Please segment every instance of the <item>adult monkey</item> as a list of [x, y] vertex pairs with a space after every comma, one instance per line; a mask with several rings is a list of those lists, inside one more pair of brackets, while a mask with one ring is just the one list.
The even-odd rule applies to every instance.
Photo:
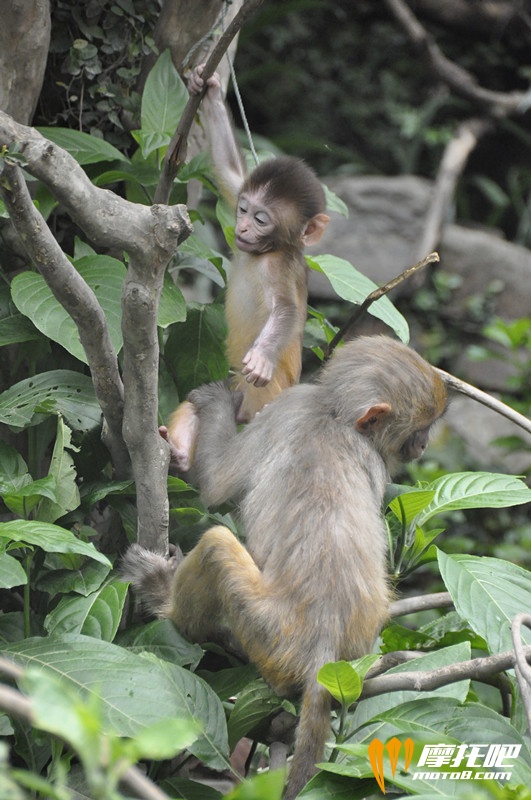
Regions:
[[[228, 326], [227, 350], [230, 364], [235, 373], [233, 388], [243, 393], [237, 421], [247, 422], [265, 405], [284, 389], [297, 383], [300, 378], [302, 339], [307, 310], [307, 266], [302, 252], [304, 247], [318, 242], [329, 221], [325, 211], [326, 203], [324, 190], [312, 170], [300, 160], [292, 157], [280, 157], [264, 161], [248, 175], [222, 94], [218, 76], [214, 74], [207, 82], [207, 90], [202, 102], [202, 119], [206, 130], [215, 178], [222, 194], [236, 213], [235, 242], [236, 250], [226, 292], [226, 314]], [[174, 412], [167, 427], [161, 427], [161, 434], [171, 443], [173, 464], [178, 470], [187, 471], [192, 463], [198, 421], [192, 403], [184, 402]], [[189, 80], [190, 92], [203, 92], [202, 65], [195, 69]]]
[[386, 532], [382, 517], [382, 502], [389, 469], [421, 456], [427, 444], [431, 425], [444, 413], [448, 401], [445, 386], [437, 372], [410, 348], [385, 336], [357, 338], [336, 352], [315, 384], [299, 385], [283, 392], [238, 434], [234, 417], [238, 402], [224, 384], [209, 384], [190, 394], [199, 419], [195, 466], [203, 500], [212, 506], [233, 498], [239, 501], [247, 548], [224, 526], [209, 529], [175, 570], [165, 559], [134, 544], [125, 555], [123, 571], [155, 614], [170, 618], [184, 635], [197, 642], [226, 638], [226, 630], [278, 694], [287, 695], [302, 691], [302, 706], [286, 797], [294, 798], [314, 772], [329, 732], [330, 694], [316, 682], [316, 673], [325, 662], [358, 657], [370, 651], [388, 612], [389, 592], [386, 571]]

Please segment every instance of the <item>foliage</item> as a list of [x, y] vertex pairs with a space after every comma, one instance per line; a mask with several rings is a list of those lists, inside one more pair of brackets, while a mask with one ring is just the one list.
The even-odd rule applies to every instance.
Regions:
[[[149, 776], [172, 797], [211, 800], [221, 793], [178, 774], [184, 760], [193, 756], [208, 770], [231, 771], [229, 753], [244, 735], [265, 743], [270, 720], [280, 712], [296, 713], [294, 702], [276, 697], [250, 666], [213, 647], [206, 651], [184, 640], [167, 620], [134, 625], [127, 609], [127, 589], [116, 570], [118, 550], [136, 533], [134, 486], [113, 480], [108, 455], [100, 442], [101, 417], [76, 329], [41, 277], [29, 269], [11, 277], [6, 268], [0, 295], [0, 344], [7, 354], [0, 397], [0, 497], [0, 585], [4, 612], [0, 617], [2, 656], [18, 666], [17, 682], [28, 717], [14, 711], [0, 723], [13, 757], [0, 750], [0, 794], [15, 800], [31, 796], [67, 800], [84, 795], [99, 800], [117, 800], [128, 794], [120, 782], [140, 759], [149, 762]], [[142, 56], [153, 48], [147, 32], [158, 9], [157, 2], [76, 3], [56, 0], [52, 59], [67, 76], [43, 134], [72, 153], [98, 186], [111, 186], [134, 202], [151, 203], [161, 160], [185, 101], [183, 86], [164, 53], [151, 73], [141, 100], [132, 90]], [[455, 608], [409, 625], [390, 623], [382, 633], [380, 651], [409, 650], [421, 657], [423, 672], [466, 662], [472, 654], [497, 654], [511, 647], [509, 628], [515, 613], [531, 606], [530, 571], [502, 559], [444, 552], [433, 544], [451, 516], [473, 509], [506, 509], [530, 502], [531, 492], [520, 479], [481, 472], [454, 472], [434, 475], [413, 487], [390, 486], [387, 511], [392, 579], [398, 584], [429, 567], [452, 597]], [[363, 687], [378, 656], [373, 654], [357, 661], [324, 665], [318, 676], [339, 704], [333, 722], [335, 743], [322, 771], [301, 794], [306, 798], [365, 797], [378, 791], [368, 754], [369, 742], [412, 733], [416, 743], [520, 743], [523, 749], [509, 786], [484, 785], [479, 797], [528, 800], [522, 787], [531, 785], [531, 751], [522, 702], [512, 673], [503, 676], [514, 697], [509, 717], [479, 683], [466, 678], [431, 691], [404, 690], [363, 698]], [[341, 28], [325, 62], [309, 47], [292, 77], [312, 97], [312, 72], [306, 69], [309, 58], [326, 72], [328, 109], [342, 92], [331, 79], [340, 71], [359, 89], [364, 103], [348, 102], [348, 126], [359, 132], [353, 168], [410, 169], [422, 165], [447, 137], [447, 127], [433, 124], [448, 106], [446, 97], [423, 95], [421, 104], [411, 102], [410, 69], [388, 27], [361, 2], [361, 23], [337, 3], [299, 1], [285, 4], [293, 14], [287, 27], [276, 28], [274, 47], [263, 54], [263, 75], [285, 69], [284, 46], [293, 49], [293, 39], [317, 41], [314, 30], [330, 12]], [[196, 213], [196, 232], [177, 253], [164, 287], [159, 308], [161, 422], [177, 400], [201, 382], [224, 378], [228, 368], [223, 347], [224, 321], [221, 303], [186, 303], [180, 288], [188, 269], [206, 274], [223, 289], [227, 263], [206, 236], [207, 209]], [[120, 297], [126, 267], [117, 254], [102, 255], [70, 233], [72, 262], [101, 302], [117, 352], [121, 348]], [[228, 508], [214, 514], [204, 508], [195, 489], [176, 478], [168, 478], [172, 542], [188, 549], [213, 518], [236, 528]], [[310, 268], [325, 272], [343, 299], [357, 304], [375, 287], [348, 262], [326, 256], [308, 259]], [[231, 800], [274, 800], [281, 797], [284, 774], [264, 772], [229, 793]], [[363, 21], [376, 24], [392, 50], [373, 48], [363, 62], [344, 58], [348, 38], [363, 42]], [[317, 361], [336, 330], [321, 312], [311, 309], [304, 342]], [[197, 156], [180, 174], [171, 200], [182, 200], [191, 177], [213, 189], [205, 158]], [[385, 780], [394, 790], [423, 797], [434, 791], [432, 784], [386, 768]], [[485, 333], [519, 349], [529, 335], [529, 325], [495, 323]], [[407, 341], [408, 324], [385, 297], [370, 309]], [[377, 78], [385, 97], [383, 123], [368, 137], [377, 110], [371, 100]], [[34, 195], [45, 218], [57, 214], [56, 200], [40, 185]], [[268, 80], [279, 115], [289, 101], [284, 82]], [[119, 113], [125, 108], [140, 120], [132, 136], [124, 131]], [[480, 186], [501, 211], [504, 201], [485, 180]], [[525, 390], [530, 365], [518, 362], [518, 389]], [[418, 670], [418, 659], [388, 671], [391, 676]], [[219, 222], [228, 240], [233, 233], [218, 203]], [[288, 126], [279, 141], [296, 143], [287, 116]], [[322, 147], [329, 130], [313, 127]], [[263, 14], [279, 14], [279, 4], [270, 3]], [[103, 523], [108, 521], [113, 535], [110, 547]], [[55, 126], [74, 121], [83, 131]], [[67, 31], [83, 32], [71, 43]], [[260, 750], [250, 771], [258, 773]]]

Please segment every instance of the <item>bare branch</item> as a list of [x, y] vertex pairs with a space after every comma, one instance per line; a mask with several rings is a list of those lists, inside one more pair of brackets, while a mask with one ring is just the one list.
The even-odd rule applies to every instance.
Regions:
[[[156, 205], [148, 207], [128, 202], [111, 192], [93, 186], [83, 170], [69, 154], [45, 139], [33, 129], [18, 124], [0, 111], [0, 147], [17, 143], [19, 150], [26, 160], [25, 169], [46, 184], [70, 215], [85, 232], [91, 241], [102, 248], [124, 250], [130, 254], [127, 276], [123, 291], [124, 385], [122, 434], [129, 451], [137, 488], [138, 521], [138, 537], [143, 546], [155, 551], [167, 553], [168, 502], [166, 484], [169, 447], [158, 434], [158, 402], [157, 398], [158, 362], [157, 311], [166, 265], [182, 240], [191, 233], [192, 228], [185, 206]], [[61, 279], [54, 283], [57, 298], [69, 310], [68, 297]], [[35, 248], [42, 242], [40, 224], [35, 227]]]
[[405, 598], [392, 602], [389, 611], [391, 617], [396, 617], [425, 610], [447, 607], [452, 606], [453, 602], [451, 596], [448, 592], [440, 592], [431, 594]]
[[[508, 651], [497, 655], [474, 659], [447, 666], [431, 671], [416, 671], [383, 675], [365, 681], [360, 699], [365, 699], [389, 692], [409, 690], [416, 691], [428, 691], [463, 680], [473, 680], [489, 682], [493, 676], [508, 669], [513, 669], [516, 662], [516, 656], [514, 651]], [[527, 661], [531, 661], [531, 645], [523, 649], [524, 656]]]
[[392, 13], [400, 23], [415, 46], [427, 61], [438, 77], [450, 87], [457, 94], [479, 105], [485, 110], [494, 115], [501, 117], [522, 112], [527, 106], [528, 98], [525, 93], [517, 92], [504, 93], [488, 90], [478, 85], [477, 81], [468, 71], [446, 58], [432, 37], [424, 28], [403, 0], [386, 0], [387, 5]]
[[55, 296], [75, 322], [91, 371], [94, 388], [105, 419], [104, 441], [109, 450], [117, 476], [124, 479], [130, 472], [130, 459], [122, 437], [123, 403], [123, 384], [119, 373], [117, 355], [110, 339], [105, 316], [94, 293], [64, 254], [32, 200], [19, 168], [0, 160], [0, 190], [12, 222], [20, 236], [26, 251]]
[[506, 404], [487, 393], [438, 368], [435, 368], [445, 383], [449, 388], [469, 397], [474, 400], [482, 404], [508, 419], [531, 434], [531, 420], [510, 407]]
[[419, 258], [422, 253], [428, 252], [439, 246], [443, 227], [448, 215], [448, 210], [453, 200], [457, 183], [465, 167], [470, 154], [477, 144], [480, 138], [492, 128], [492, 123], [484, 119], [470, 119], [460, 125], [451, 140], [446, 147], [440, 164], [434, 187], [433, 196], [425, 221], [423, 235], [418, 250]]
[[440, 260], [438, 253], [433, 252], [414, 265], [407, 268], [397, 276], [386, 283], [369, 294], [361, 304], [355, 307], [354, 311], [334, 336], [325, 350], [325, 360], [329, 359], [333, 351], [337, 345], [345, 336], [365, 315], [369, 307], [375, 302], [425, 267]]
[[516, 658], [516, 667], [515, 671], [526, 713], [528, 722], [528, 726], [531, 730], [531, 669], [527, 662], [525, 653], [530, 648], [524, 648], [522, 644], [522, 637], [521, 632], [522, 624], [531, 629], [531, 614], [520, 613], [514, 617], [511, 628], [512, 639]]
[[[202, 98], [202, 94], [190, 96], [176, 131], [166, 151], [160, 178], [154, 197], [154, 203], [168, 203], [174, 179], [186, 158], [188, 136]], [[261, 4], [264, 0], [247, 0], [222, 35], [208, 58], [202, 73], [206, 92], [206, 82], [214, 72], [233, 39], [247, 20]]]

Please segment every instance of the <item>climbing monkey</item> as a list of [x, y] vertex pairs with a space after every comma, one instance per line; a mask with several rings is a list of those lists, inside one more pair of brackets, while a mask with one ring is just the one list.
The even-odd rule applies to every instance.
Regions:
[[355, 658], [370, 652], [388, 613], [389, 593], [386, 565], [387, 534], [382, 515], [382, 500], [391, 468], [423, 455], [432, 425], [444, 412], [448, 401], [444, 383], [434, 369], [410, 348], [385, 336], [357, 338], [336, 352], [315, 384], [298, 385], [283, 392], [238, 433], [235, 418], [240, 400], [223, 384], [209, 384], [191, 392], [190, 398], [199, 419], [195, 463], [203, 502], [212, 506], [233, 498], [239, 503], [246, 547], [224, 526], [211, 527], [175, 570], [165, 559], [134, 544], [125, 555], [123, 572], [156, 615], [170, 618], [184, 635], [197, 642], [223, 639], [226, 630], [279, 695], [302, 694], [302, 707], [285, 798], [293, 799], [313, 774], [330, 731], [330, 694], [315, 681], [319, 668], [327, 662]]
[[[244, 394], [238, 412], [238, 422], [247, 422], [282, 390], [297, 383], [300, 377], [302, 340], [307, 311], [307, 268], [302, 249], [318, 242], [329, 221], [325, 211], [326, 203], [324, 190], [312, 170], [301, 160], [291, 157], [274, 158], [261, 163], [248, 175], [221, 92], [219, 77], [215, 74], [207, 81], [207, 90], [202, 101], [202, 121], [206, 131], [215, 179], [222, 194], [236, 214], [235, 251], [227, 286], [225, 307], [228, 326], [227, 353], [234, 375], [232, 387]], [[161, 427], [161, 434], [170, 442], [173, 464], [179, 471], [188, 471], [192, 462], [198, 419], [192, 404], [185, 401], [173, 414], [167, 428]], [[198, 66], [189, 80], [190, 93], [199, 93], [205, 88], [201, 75], [203, 66]]]

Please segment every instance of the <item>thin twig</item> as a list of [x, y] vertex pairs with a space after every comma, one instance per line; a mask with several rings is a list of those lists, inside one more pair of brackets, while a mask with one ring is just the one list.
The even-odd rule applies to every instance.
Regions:
[[447, 387], [471, 398], [510, 420], [531, 434], [531, 420], [526, 417], [493, 396], [438, 368], [435, 368], [443, 380]]
[[421, 611], [431, 609], [441, 608], [451, 606], [453, 603], [450, 593], [446, 592], [439, 592], [426, 595], [405, 598], [395, 601], [390, 605], [389, 611], [390, 617], [396, 617]]
[[423, 235], [418, 250], [419, 256], [439, 246], [443, 227], [448, 215], [448, 210], [454, 198], [457, 183], [467, 163], [470, 154], [476, 146], [480, 138], [492, 128], [491, 120], [474, 118], [467, 120], [460, 125], [447, 145], [442, 158], [434, 185], [433, 196], [425, 219]]
[[207, 84], [208, 80], [216, 69], [233, 39], [250, 16], [261, 4], [264, 0], [247, 0], [221, 36], [209, 57], [202, 72], [202, 77], [205, 83], [205, 88], [202, 93], [190, 96], [175, 133], [169, 145], [165, 156], [159, 181], [154, 196], [154, 203], [168, 203], [174, 180], [186, 158], [188, 136]]
[[369, 307], [375, 302], [409, 278], [430, 264], [439, 262], [440, 258], [438, 252], [433, 252], [414, 265], [409, 267], [397, 276], [382, 286], [370, 293], [360, 305], [356, 307], [351, 315], [348, 319], [341, 327], [332, 339], [325, 350], [325, 360], [329, 359], [333, 351], [337, 345], [344, 337], [349, 330], [366, 314]]
[[511, 628], [512, 639], [516, 658], [516, 664], [515, 671], [527, 717], [528, 722], [528, 726], [531, 730], [531, 669], [526, 659], [524, 651], [528, 649], [523, 647], [521, 629], [523, 625], [531, 629], [531, 614], [519, 613], [514, 617]]

